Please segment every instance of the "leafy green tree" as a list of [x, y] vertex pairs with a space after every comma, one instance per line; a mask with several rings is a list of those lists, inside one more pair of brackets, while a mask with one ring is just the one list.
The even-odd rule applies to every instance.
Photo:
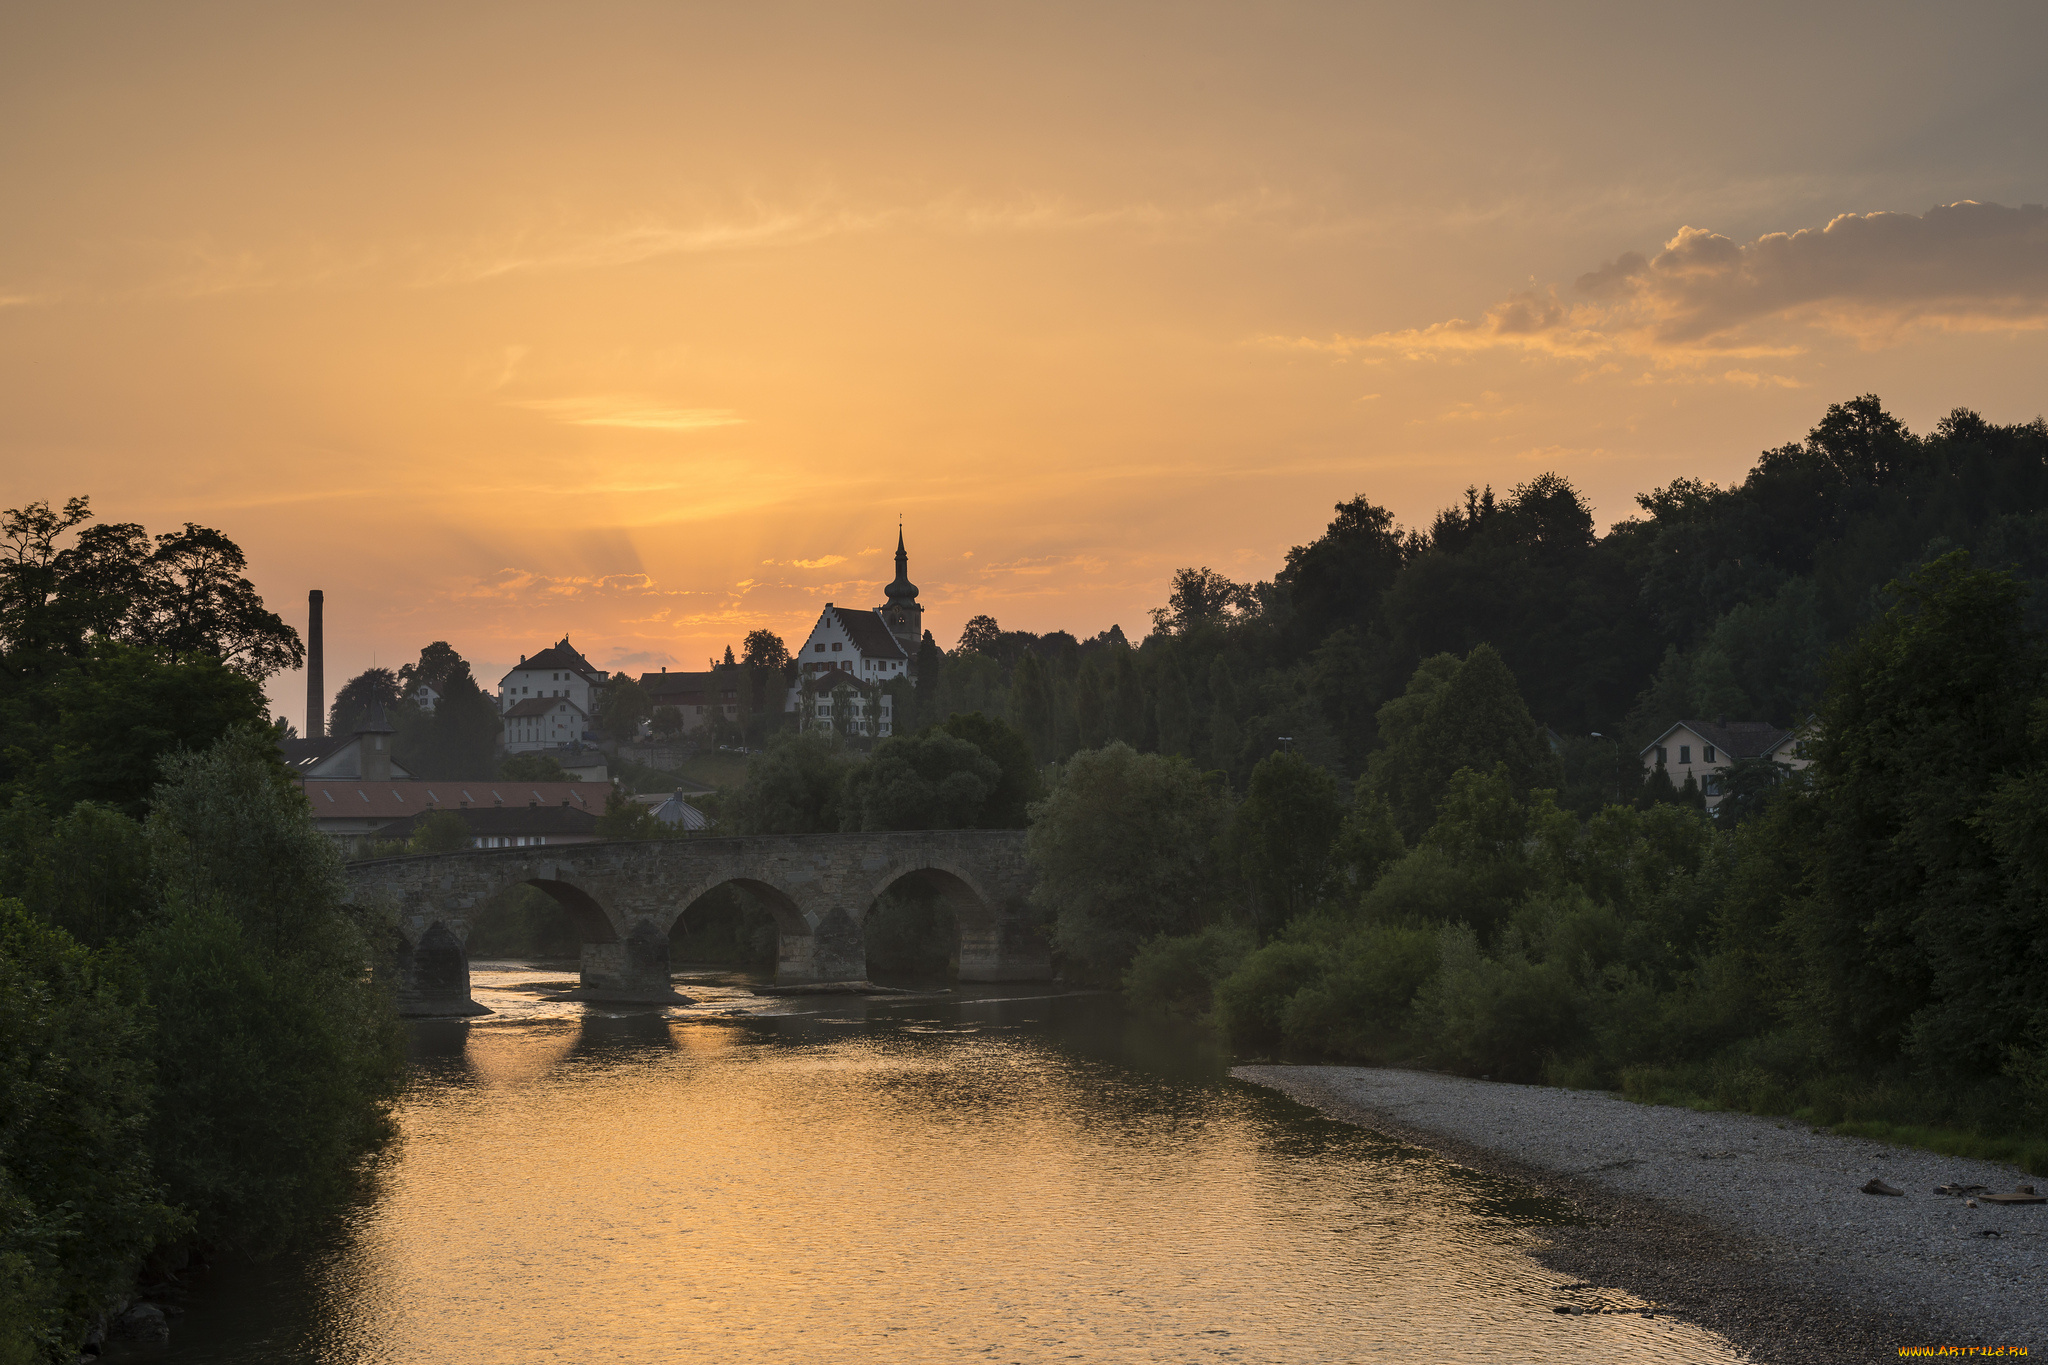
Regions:
[[267, 725], [265, 700], [257, 682], [206, 655], [171, 665], [145, 650], [110, 644], [94, 647], [89, 656], [55, 671], [33, 695], [37, 714], [27, 726], [10, 729], [19, 742], [0, 758], [0, 771], [11, 767], [17, 790], [34, 791], [51, 809], [67, 810], [79, 800], [103, 803], [132, 816], [143, 813], [162, 759], [179, 751], [205, 747], [227, 733]]
[[398, 677], [391, 669], [372, 667], [348, 680], [336, 694], [330, 708], [328, 735], [344, 738], [355, 733], [361, 726], [382, 715], [388, 719], [400, 700], [400, 685]]
[[406, 853], [415, 855], [454, 852], [469, 848], [472, 841], [471, 831], [467, 822], [459, 812], [450, 810], [438, 810], [427, 813], [416, 822], [413, 832], [407, 843]]
[[139, 823], [108, 806], [82, 801], [54, 822], [39, 803], [22, 794], [0, 816], [0, 896], [15, 898], [92, 950], [131, 937], [146, 920], [150, 897], [148, 848]]
[[1043, 796], [1043, 786], [1027, 740], [1015, 727], [998, 718], [976, 711], [949, 715], [940, 728], [947, 734], [971, 744], [996, 763], [1001, 772], [996, 787], [982, 808], [979, 825], [984, 828], [1023, 828], [1028, 822], [1030, 805]]
[[1134, 653], [1127, 645], [1112, 645], [1110, 675], [1106, 683], [1104, 702], [1109, 740], [1125, 742], [1135, 748], [1145, 748], [1145, 695]]
[[1487, 773], [1503, 762], [1518, 793], [1544, 782], [1554, 785], [1559, 770], [1498, 653], [1482, 644], [1461, 662], [1440, 656], [1424, 662], [1403, 697], [1381, 709], [1379, 723], [1387, 744], [1373, 759], [1374, 784], [1394, 809], [1405, 833], [1415, 837], [1429, 826], [1451, 775], [1464, 767]]
[[1276, 752], [1261, 760], [1252, 770], [1246, 796], [1233, 815], [1230, 840], [1255, 895], [1255, 927], [1264, 936], [1308, 909], [1322, 897], [1333, 871], [1332, 852], [1346, 815], [1340, 786], [1329, 771], [1289, 752]]
[[978, 653], [994, 659], [999, 647], [1002, 633], [996, 619], [983, 613], [970, 618], [963, 628], [956, 646], [957, 650]]
[[90, 951], [13, 900], [0, 900], [0, 1359], [28, 1362], [75, 1358], [77, 1345], [109, 1300], [125, 1289], [145, 1254], [186, 1227], [178, 1213], [160, 1201], [145, 1144], [152, 1081], [145, 1061], [147, 1025], [129, 969], [119, 958]]
[[[404, 665], [397, 674], [404, 695], [391, 719], [394, 728], [393, 755], [398, 764], [418, 778], [444, 780], [487, 780], [494, 771], [497, 745], [503, 728], [496, 700], [476, 683], [467, 662], [445, 642], [436, 642], [423, 649], [419, 663]], [[416, 703], [420, 688], [431, 687], [438, 696], [433, 711], [425, 711]]]
[[508, 753], [499, 764], [497, 777], [501, 780], [515, 782], [559, 782], [572, 780], [568, 773], [554, 757], [537, 752]]
[[1999, 796], [2048, 758], [2030, 724], [2037, 699], [2048, 693], [2048, 650], [2024, 625], [2021, 587], [2009, 574], [1978, 569], [1958, 551], [1928, 564], [1895, 586], [1891, 608], [1842, 655], [1818, 721], [1815, 795], [1825, 819], [1814, 896], [1798, 905], [1794, 924], [1814, 981], [1803, 996], [1803, 1009], [1845, 1048], [1865, 1055], [1903, 1050], [1926, 1066], [1963, 1074], [1995, 1075], [2048, 1009], [2048, 991], [2038, 971], [2023, 969], [2048, 926], [2039, 899], [2015, 886], [1997, 843]]
[[846, 779], [841, 818], [845, 829], [871, 830], [959, 829], [977, 827], [1003, 779], [1002, 768], [973, 744], [943, 731], [918, 735], [882, 739], [867, 762], [854, 769]]
[[145, 828], [165, 909], [135, 941], [157, 1023], [152, 1052], [160, 1092], [149, 1141], [156, 1171], [174, 1202], [192, 1212], [197, 1233], [217, 1245], [260, 1249], [280, 1245], [323, 1219], [351, 1187], [356, 1161], [388, 1134], [387, 1106], [403, 1072], [403, 1034], [387, 996], [362, 971], [388, 927], [345, 899], [337, 853], [307, 818], [304, 799], [279, 767], [266, 733], [244, 730], [202, 751], [169, 758]]
[[1168, 654], [1158, 666], [1157, 726], [1158, 751], [1168, 755], [1193, 756], [1196, 732], [1194, 704], [1185, 676], [1176, 659]]
[[1185, 636], [1209, 627], [1221, 625], [1255, 610], [1256, 602], [1252, 585], [1237, 583], [1206, 567], [1178, 569], [1172, 576], [1168, 605], [1152, 612], [1154, 630], [1161, 634]]
[[918, 647], [915, 662], [917, 714], [928, 722], [940, 714], [938, 707], [941, 680], [946, 664], [944, 653], [937, 645], [931, 633], [927, 629]]
[[650, 718], [653, 732], [659, 737], [672, 740], [684, 732], [685, 720], [680, 710], [675, 705], [661, 705], [653, 708]]
[[600, 838], [610, 840], [644, 840], [668, 837], [673, 831], [658, 818], [646, 804], [632, 800], [624, 791], [614, 788], [608, 795], [605, 811], [597, 819], [596, 832]]
[[1744, 758], [1735, 761], [1718, 774], [1721, 797], [1714, 811], [1717, 823], [1726, 828], [1731, 828], [1765, 813], [1771, 800], [1789, 781], [1801, 789], [1805, 785], [1788, 766], [1766, 758]]
[[1078, 753], [1064, 765], [1053, 792], [1035, 808], [1026, 846], [1037, 877], [1031, 899], [1053, 924], [1055, 942], [1076, 969], [1103, 980], [1115, 980], [1141, 944], [1161, 933], [1187, 932], [1210, 890], [1211, 848], [1223, 825], [1220, 801], [1198, 771], [1184, 759], [1139, 754], [1126, 745], [1114, 743], [1101, 750]]
[[1053, 730], [1052, 697], [1043, 666], [1035, 652], [1026, 652], [1017, 666], [1012, 685], [1010, 701], [1011, 720], [1030, 745], [1035, 758], [1042, 762], [1050, 760], [1054, 743]]
[[598, 722], [603, 731], [614, 740], [623, 743], [637, 737], [639, 724], [651, 714], [651, 708], [646, 693], [637, 680], [623, 673], [612, 680], [606, 688], [605, 699], [599, 710]]
[[776, 735], [767, 749], [749, 756], [747, 781], [731, 798], [730, 815], [735, 833], [746, 834], [794, 834], [836, 831], [843, 827], [843, 798], [847, 776], [858, 761], [834, 732], [819, 728]]
[[1391, 808], [1372, 787], [1369, 779], [1362, 776], [1354, 786], [1350, 806], [1329, 853], [1333, 864], [1351, 885], [1363, 890], [1372, 887], [1384, 870], [1403, 855], [1405, 846]]
[[[57, 512], [45, 501], [0, 513], [0, 651], [40, 666], [56, 655], [82, 656], [96, 643], [118, 642], [145, 648], [172, 664], [203, 655], [255, 681], [303, 664], [304, 650], [295, 632], [265, 606], [243, 573], [247, 563], [240, 548], [220, 532], [188, 523], [182, 530], [150, 538], [139, 525], [124, 523], [77, 529], [92, 516], [87, 498], [76, 496]], [[59, 541], [77, 531], [73, 544], [60, 548]]]
[[742, 662], [757, 669], [780, 671], [791, 662], [791, 654], [786, 644], [780, 637], [764, 628], [748, 632], [743, 643]]

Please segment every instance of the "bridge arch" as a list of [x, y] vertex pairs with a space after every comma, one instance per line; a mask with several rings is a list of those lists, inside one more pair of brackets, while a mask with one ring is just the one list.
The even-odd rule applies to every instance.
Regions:
[[777, 935], [776, 959], [778, 979], [803, 979], [812, 974], [814, 927], [793, 895], [785, 887], [732, 866], [718, 867], [689, 883], [649, 921], [667, 939], [689, 908], [720, 887], [736, 886], [746, 891], [767, 909], [774, 921]]
[[400, 995], [413, 1013], [455, 1013], [476, 1008], [468, 999], [466, 943], [486, 900], [517, 884], [533, 885], [565, 908], [583, 937], [581, 996], [589, 999], [675, 1001], [669, 975], [668, 934], [686, 908], [716, 886], [736, 883], [769, 909], [777, 927], [779, 982], [852, 980], [865, 973], [864, 923], [877, 896], [906, 881], [933, 890], [952, 908], [961, 932], [960, 978], [981, 981], [1050, 978], [1050, 953], [1029, 906], [1022, 831], [928, 831], [724, 837], [449, 852], [350, 863], [345, 874], [357, 903], [391, 906], [404, 939]]

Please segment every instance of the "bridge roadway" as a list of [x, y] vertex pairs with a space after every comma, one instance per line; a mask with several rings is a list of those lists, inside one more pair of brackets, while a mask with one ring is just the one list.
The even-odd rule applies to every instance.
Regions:
[[865, 977], [864, 919], [877, 897], [902, 883], [938, 892], [954, 912], [959, 931], [959, 972], [967, 982], [1050, 979], [1050, 951], [1027, 901], [1030, 884], [1022, 831], [963, 830], [698, 838], [476, 850], [355, 862], [344, 869], [355, 902], [393, 912], [402, 938], [395, 969], [401, 1009], [411, 1015], [484, 1014], [470, 996], [467, 942], [475, 918], [492, 897], [518, 884], [535, 886], [565, 906], [582, 935], [580, 998], [642, 1003], [671, 999], [669, 934], [690, 903], [720, 885], [736, 882], [768, 905], [778, 928], [777, 983], [853, 981]]

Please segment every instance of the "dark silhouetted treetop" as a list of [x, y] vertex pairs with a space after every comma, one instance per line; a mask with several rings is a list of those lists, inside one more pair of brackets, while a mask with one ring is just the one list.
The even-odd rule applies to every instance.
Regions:
[[346, 682], [337, 693], [331, 706], [328, 733], [337, 737], [348, 736], [382, 713], [387, 721], [400, 699], [400, 685], [398, 675], [388, 668], [372, 667]]
[[1291, 628], [1303, 647], [1312, 645], [1342, 626], [1363, 626], [1377, 619], [1380, 597], [1395, 580], [1407, 560], [1422, 547], [1419, 535], [1401, 530], [1390, 513], [1361, 496], [1335, 506], [1336, 515], [1321, 539], [1290, 549], [1275, 582], [1286, 595], [1292, 615]]
[[1186, 635], [1210, 626], [1223, 625], [1256, 611], [1259, 604], [1254, 585], [1236, 582], [1206, 567], [1177, 569], [1172, 577], [1168, 603], [1165, 607], [1152, 609], [1153, 630], [1161, 634]]
[[983, 614], [979, 614], [970, 618], [963, 628], [956, 647], [960, 650], [971, 651], [994, 657], [1001, 638], [1002, 632], [994, 617]]
[[762, 668], [780, 670], [792, 661], [788, 646], [780, 637], [764, 628], [748, 632], [743, 642], [742, 662]]
[[239, 547], [220, 532], [188, 523], [182, 530], [150, 538], [138, 524], [105, 524], [80, 531], [71, 547], [59, 548], [58, 542], [91, 517], [88, 498], [71, 498], [60, 513], [44, 501], [0, 514], [0, 645], [10, 655], [82, 654], [93, 640], [111, 640], [148, 647], [174, 662], [203, 653], [258, 681], [303, 664], [304, 650], [295, 631], [267, 609], [244, 574], [246, 559]]

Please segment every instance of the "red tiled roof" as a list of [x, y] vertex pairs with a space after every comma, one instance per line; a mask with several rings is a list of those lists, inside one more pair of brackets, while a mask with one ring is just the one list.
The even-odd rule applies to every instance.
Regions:
[[438, 809], [561, 806], [601, 813], [612, 788], [608, 782], [540, 782], [412, 780], [380, 783], [318, 778], [301, 782], [315, 818], [394, 819]]
[[[543, 805], [539, 806], [473, 807], [455, 811], [467, 824], [472, 835], [483, 836], [521, 835], [594, 835], [598, 814], [578, 806]], [[376, 831], [377, 838], [409, 838], [422, 817], [429, 812], [422, 811], [384, 825]]]
[[877, 611], [839, 608], [835, 606], [832, 610], [841, 626], [857, 650], [866, 657], [889, 659], [904, 659], [908, 657]]
[[596, 678], [597, 672], [586, 659], [565, 640], [530, 657], [507, 671], [536, 670], [559, 670], [580, 672]]

